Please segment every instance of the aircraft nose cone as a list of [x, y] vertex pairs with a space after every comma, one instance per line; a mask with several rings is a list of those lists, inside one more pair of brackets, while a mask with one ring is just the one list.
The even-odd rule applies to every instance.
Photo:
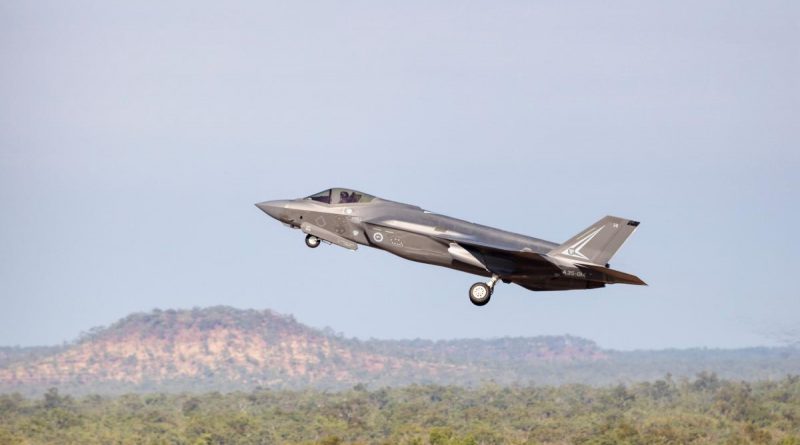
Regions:
[[276, 219], [280, 220], [284, 213], [285, 206], [288, 201], [282, 200], [276, 200], [274, 201], [267, 201], [255, 204], [257, 207], [270, 216]]

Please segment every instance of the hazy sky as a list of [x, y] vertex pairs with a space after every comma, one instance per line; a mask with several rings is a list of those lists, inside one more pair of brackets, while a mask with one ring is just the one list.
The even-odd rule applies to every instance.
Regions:
[[[270, 309], [295, 315], [299, 321], [364, 338], [442, 338], [573, 333], [614, 349], [775, 344], [774, 335], [800, 325], [799, 259], [800, 195], [800, 2], [721, 2], [353, 1], [319, 2], [61, 2], [2, 0], [0, 4], [0, 345], [56, 344], [136, 311], [215, 305]], [[561, 243], [608, 213], [643, 222], [612, 262], [614, 267], [641, 276], [650, 287], [616, 286], [590, 291], [535, 293], [514, 285], [500, 285], [488, 307], [476, 308], [466, 294], [476, 276], [410, 262], [374, 249], [305, 248], [302, 233], [285, 228], [253, 206], [257, 201], [305, 196], [331, 186], [349, 187], [465, 219]]]

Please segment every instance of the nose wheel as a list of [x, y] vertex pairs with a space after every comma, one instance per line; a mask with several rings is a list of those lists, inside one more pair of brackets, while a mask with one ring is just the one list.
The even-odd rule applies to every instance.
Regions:
[[305, 244], [310, 248], [315, 248], [319, 246], [321, 242], [320, 238], [310, 234], [306, 236], [305, 240]]
[[490, 281], [486, 283], [479, 282], [472, 285], [469, 290], [469, 298], [472, 303], [477, 306], [484, 306], [490, 301], [495, 283], [499, 280], [499, 276], [493, 275]]

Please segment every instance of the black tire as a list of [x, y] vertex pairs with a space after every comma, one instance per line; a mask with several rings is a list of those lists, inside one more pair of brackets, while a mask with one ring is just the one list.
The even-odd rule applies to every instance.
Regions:
[[320, 238], [310, 234], [308, 234], [305, 239], [305, 241], [306, 245], [310, 248], [314, 248], [318, 247], [321, 243], [321, 242]]
[[490, 300], [492, 293], [492, 288], [485, 283], [479, 282], [474, 284], [470, 287], [469, 294], [470, 301], [477, 306], [483, 306], [487, 304]]

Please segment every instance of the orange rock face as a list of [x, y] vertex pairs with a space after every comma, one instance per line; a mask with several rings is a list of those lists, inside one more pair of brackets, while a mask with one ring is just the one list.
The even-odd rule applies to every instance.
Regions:
[[133, 314], [107, 328], [99, 329], [61, 350], [30, 359], [12, 361], [0, 369], [0, 382], [5, 388], [26, 385], [75, 385], [111, 382], [134, 384], [186, 381], [222, 380], [235, 383], [267, 386], [314, 385], [321, 382], [347, 384], [396, 378], [409, 380], [440, 376], [456, 378], [473, 376], [479, 367], [475, 364], [493, 360], [526, 361], [603, 360], [605, 356], [593, 343], [578, 339], [579, 345], [566, 336], [544, 341], [518, 339], [498, 340], [491, 344], [478, 341], [422, 342], [359, 341], [326, 334], [298, 323], [292, 318], [268, 311], [240, 310], [224, 307], [181, 311], [156, 311], [146, 314]]

